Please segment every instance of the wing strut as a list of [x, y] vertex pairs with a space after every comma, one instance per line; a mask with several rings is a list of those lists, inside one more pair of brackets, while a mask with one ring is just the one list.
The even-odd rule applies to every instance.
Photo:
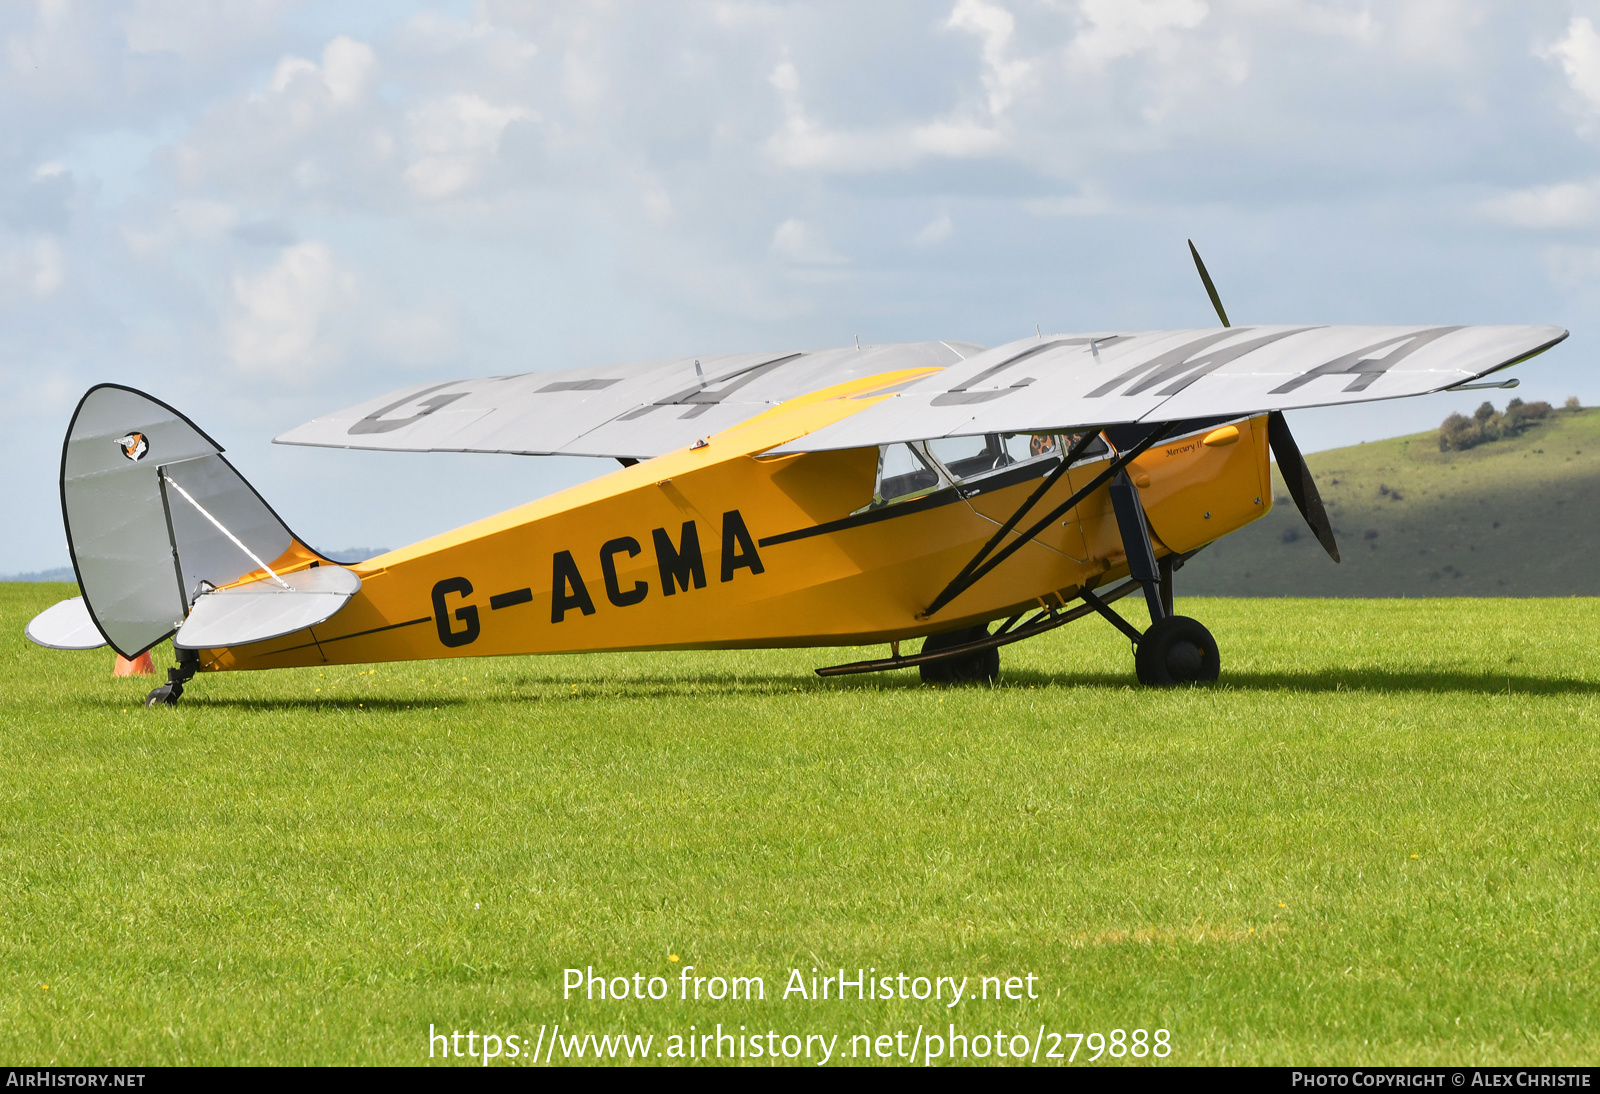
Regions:
[[1087, 484], [1022, 533], [1018, 538], [983, 561], [994, 543], [1014, 527], [1043, 493], [1044, 489], [1058, 477], [1070, 463], [1073, 453], [1069, 452], [1063, 462], [1020, 508], [1006, 524], [942, 591], [920, 615], [921, 620], [929, 618], [997, 567], [1023, 546], [1034, 539], [1060, 517], [1122, 471], [1127, 464], [1170, 433], [1176, 423], [1164, 422], [1158, 424], [1132, 447], [1119, 451], [1114, 459]]
[[[1118, 474], [1111, 484], [1109, 490], [1131, 577], [1143, 586], [1152, 625], [1169, 614], [1162, 586], [1163, 572], [1155, 557], [1148, 524], [1137, 489], [1124, 471]], [[1085, 593], [1085, 599], [1092, 603], [1092, 593]], [[1165, 575], [1170, 589], [1170, 569]]]

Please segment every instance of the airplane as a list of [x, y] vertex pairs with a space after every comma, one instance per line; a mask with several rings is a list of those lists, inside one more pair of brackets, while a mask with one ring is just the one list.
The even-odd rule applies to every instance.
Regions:
[[[59, 482], [67, 539], [81, 594], [35, 616], [25, 631], [36, 644], [65, 650], [108, 646], [130, 659], [171, 637], [177, 661], [146, 705], [175, 705], [196, 673], [516, 654], [888, 644], [888, 656], [817, 668], [823, 676], [916, 668], [930, 685], [996, 680], [1001, 647], [1095, 614], [1131, 640], [1136, 680], [1145, 685], [1205, 684], [1219, 679], [1220, 650], [1203, 623], [1174, 613], [1174, 574], [1200, 550], [1272, 509], [1271, 457], [1316, 538], [1337, 563], [1335, 534], [1283, 412], [1516, 383], [1482, 379], [1552, 348], [1569, 332], [1552, 326], [1232, 326], [1194, 243], [1189, 249], [1222, 326], [1202, 329], [1043, 334], [990, 348], [956, 341], [693, 357], [415, 385], [316, 419], [276, 438], [276, 443], [389, 451], [560, 454], [612, 458], [622, 466], [601, 477], [363, 562], [340, 563], [299, 539], [224, 457], [222, 447], [166, 402], [116, 383], [91, 387], [75, 409], [64, 442]], [[1140, 629], [1110, 605], [1142, 592], [1150, 624]]]

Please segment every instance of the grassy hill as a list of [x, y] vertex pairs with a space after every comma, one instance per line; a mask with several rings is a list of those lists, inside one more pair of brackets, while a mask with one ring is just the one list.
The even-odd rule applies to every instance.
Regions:
[[1600, 570], [1592, 563], [1600, 537], [1600, 410], [1560, 411], [1518, 436], [1459, 452], [1440, 453], [1435, 431], [1318, 453], [1308, 457], [1336, 532], [1344, 561], [1333, 565], [1310, 534], [1275, 470], [1275, 508], [1266, 517], [1212, 546], [1190, 562], [1179, 575], [1179, 595], [1356, 597], [1522, 596], [1600, 595]]

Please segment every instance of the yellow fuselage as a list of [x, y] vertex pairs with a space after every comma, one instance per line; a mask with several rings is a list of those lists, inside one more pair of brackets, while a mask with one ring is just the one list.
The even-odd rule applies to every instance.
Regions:
[[[358, 565], [363, 588], [341, 611], [317, 627], [278, 639], [200, 654], [205, 670], [252, 669], [470, 656], [616, 650], [840, 645], [890, 641], [986, 622], [1122, 577], [1128, 570], [1108, 491], [1104, 485], [931, 619], [918, 618], [934, 597], [1040, 483], [1039, 475], [967, 499], [951, 488], [909, 503], [863, 511], [874, 495], [877, 448], [780, 456], [759, 455], [873, 403], [921, 371], [875, 377], [789, 401], [696, 447], [666, 454]], [[1265, 417], [1156, 444], [1127, 468], [1146, 510], [1158, 555], [1189, 552], [1258, 518], [1272, 506]], [[1074, 465], [1032, 509], [1023, 529], [1103, 471], [1107, 458]], [[312, 564], [313, 555], [297, 547], [277, 563], [290, 570]]]

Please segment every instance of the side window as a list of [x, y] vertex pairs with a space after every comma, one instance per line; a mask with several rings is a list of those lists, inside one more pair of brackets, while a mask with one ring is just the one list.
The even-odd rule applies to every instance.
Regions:
[[881, 447], [876, 490], [871, 506], [879, 506], [928, 492], [940, 486], [940, 476], [929, 464], [922, 454], [909, 444], [902, 443]]
[[[1075, 462], [1099, 458], [1110, 454], [1110, 449], [1103, 438], [1096, 434], [1083, 450]], [[1066, 434], [1062, 439], [1068, 448], [1079, 442], [1083, 434], [1079, 433]]]
[[[953, 482], [965, 483], [1018, 464], [1035, 463], [1033, 474], [1045, 474], [1083, 434], [1020, 433], [941, 438], [924, 442], [902, 443], [880, 447], [875, 493], [870, 503], [857, 512], [915, 498]], [[1104, 457], [1111, 450], [1097, 434], [1080, 454], [1079, 461]], [[1014, 479], [1009, 477], [994, 482], [1001, 485]], [[982, 484], [975, 484], [971, 489], [982, 490]]]
[[1048, 456], [1059, 457], [1061, 450], [1061, 438], [1054, 434], [1009, 434], [1002, 437], [1005, 449], [1012, 462], [1021, 462], [1031, 459]]
[[949, 473], [952, 478], [958, 481], [997, 470], [1013, 461], [996, 434], [935, 439], [927, 442], [928, 451]]

